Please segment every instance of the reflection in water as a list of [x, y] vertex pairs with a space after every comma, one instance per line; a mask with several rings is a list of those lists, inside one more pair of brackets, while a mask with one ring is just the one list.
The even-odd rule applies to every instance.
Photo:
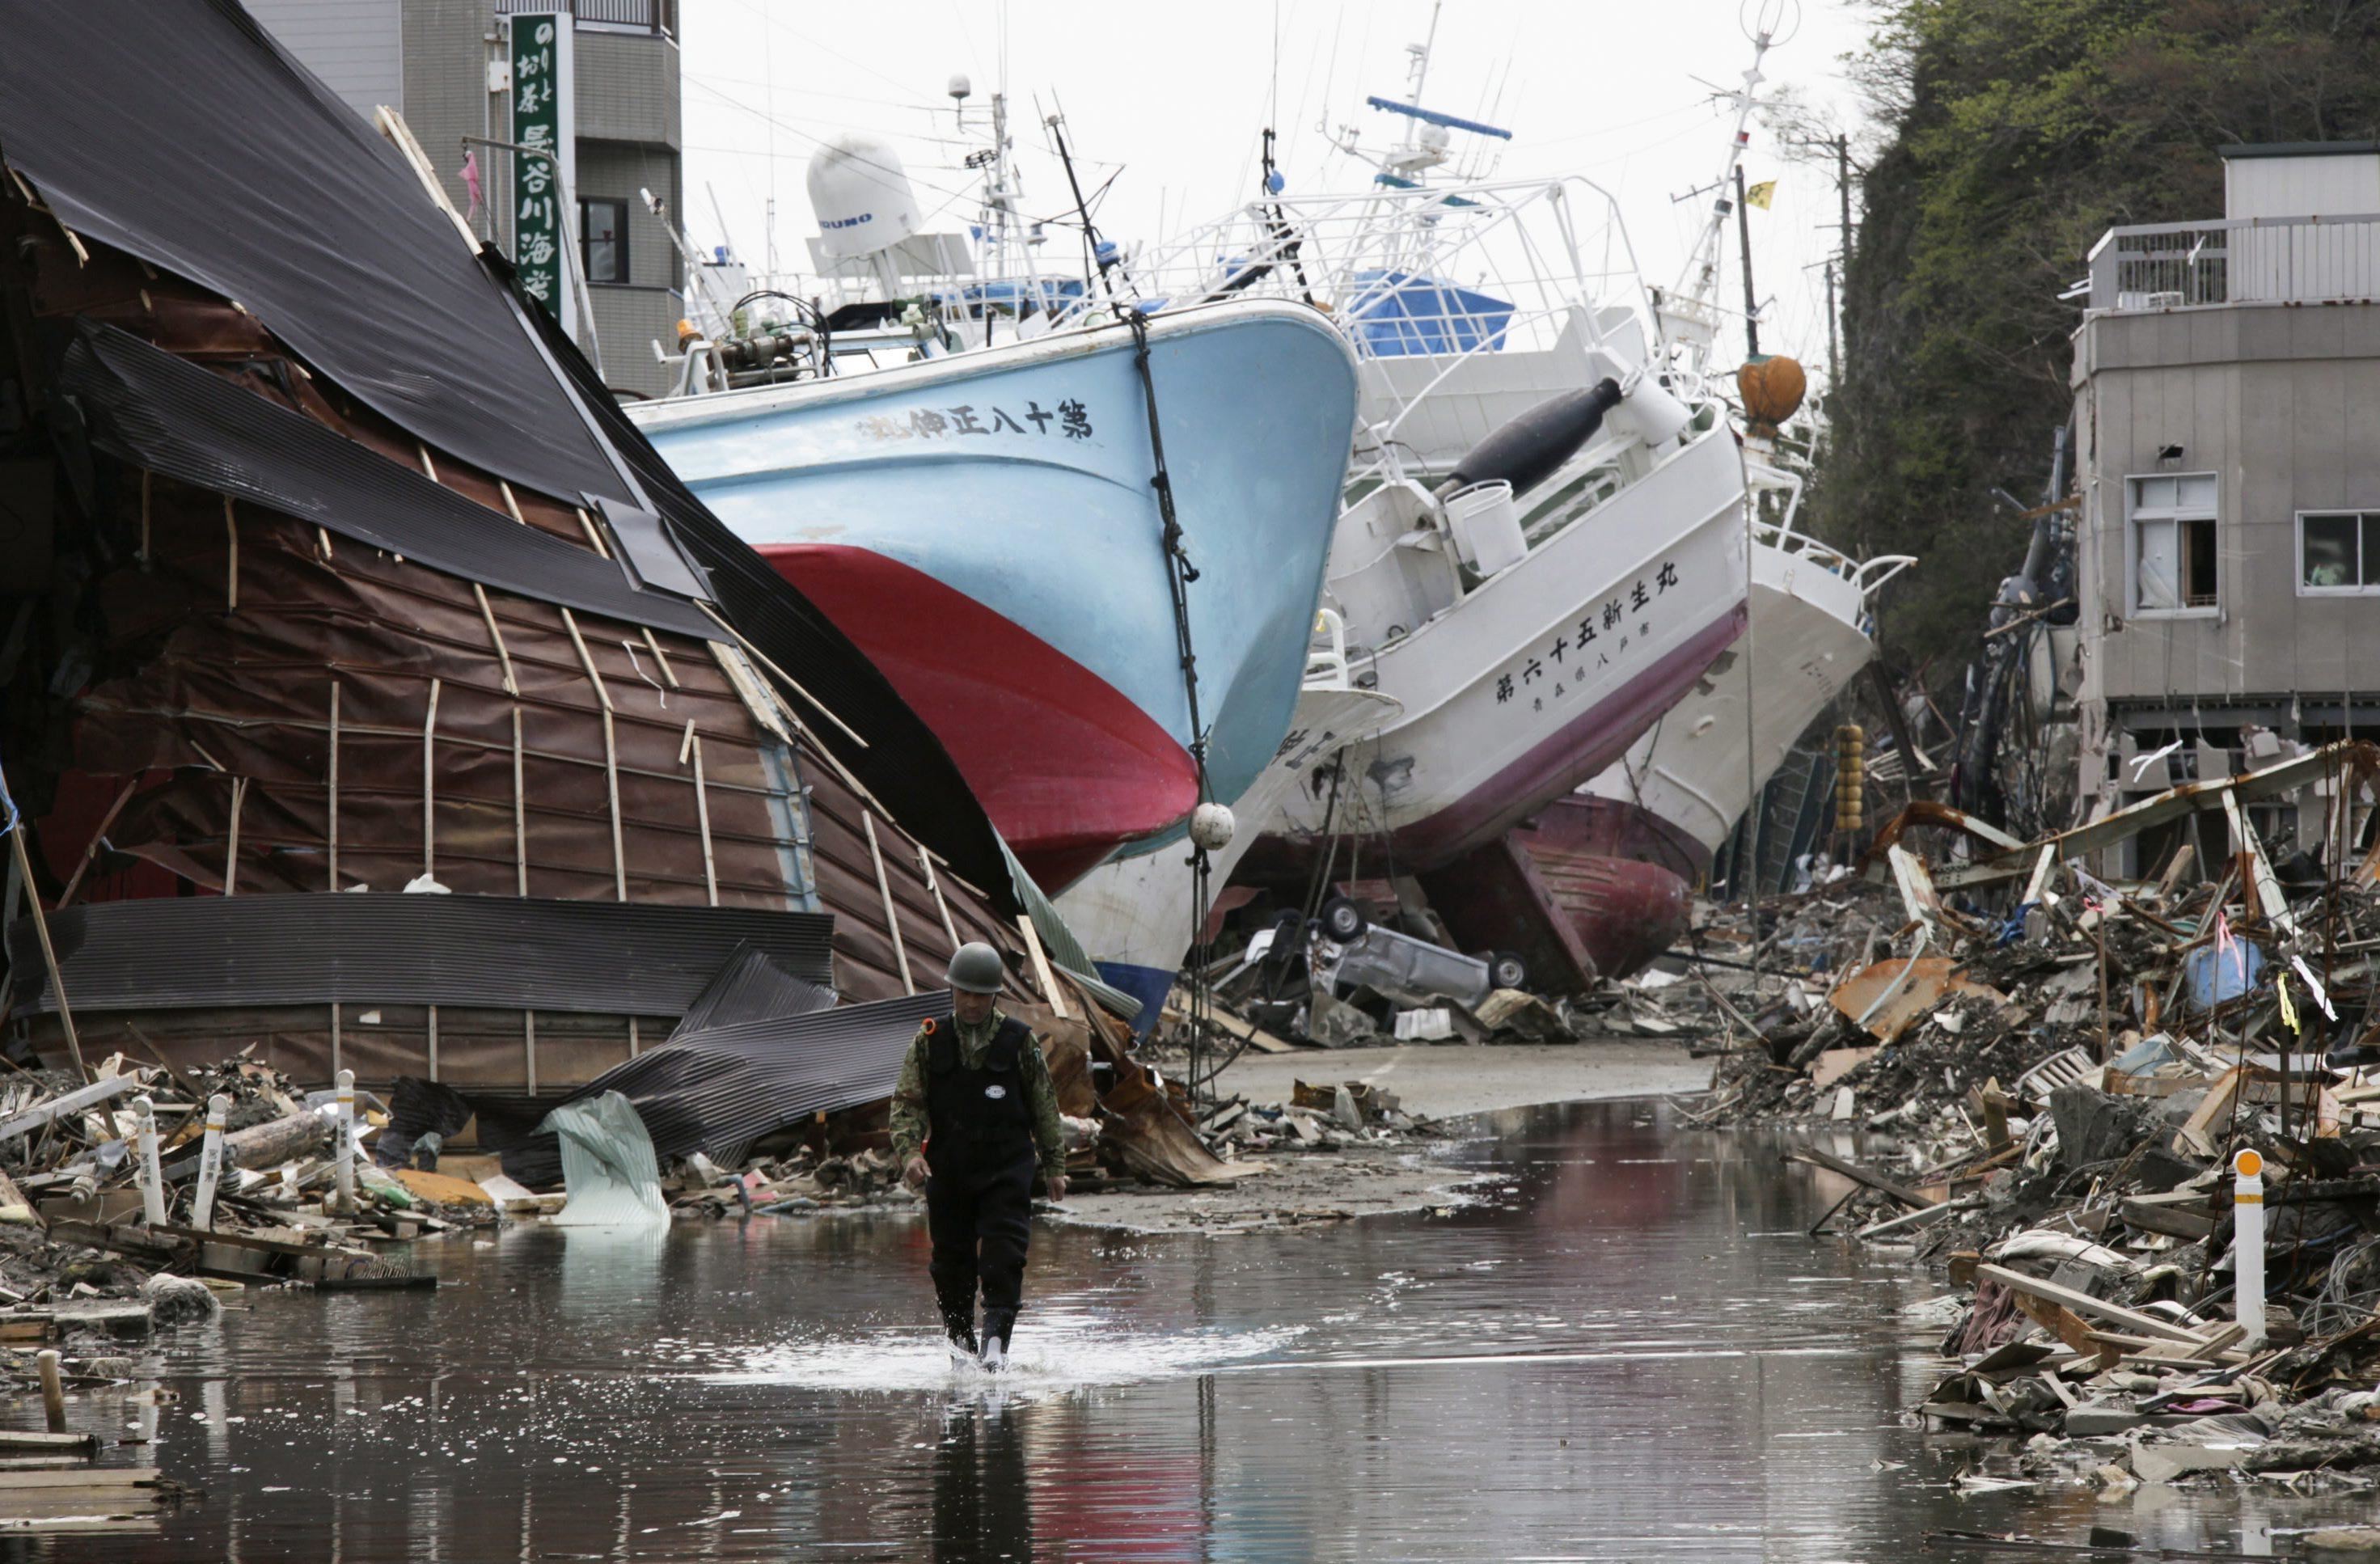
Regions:
[[997, 1391], [982, 1399], [952, 1405], [934, 1456], [931, 1558], [958, 1564], [964, 1561], [1029, 1558], [1032, 1555], [1032, 1505], [1025, 1449], [1022, 1411], [1009, 1408]]
[[[1913, 1556], [1928, 1530], [2022, 1530], [2079, 1543], [2095, 1521], [2123, 1526], [2146, 1546], [2258, 1551], [2264, 1528], [2354, 1519], [2352, 1497], [2305, 1501], [2256, 1489], [2155, 1490], [2111, 1507], [2086, 1491], [1957, 1497], [1953, 1482], [1983, 1451], [1906, 1425], [1936, 1372], [1902, 1311], [1937, 1288], [1907, 1265], [1809, 1242], [1802, 1231], [1841, 1188], [1758, 1139], [1678, 1131], [1655, 1108], [1624, 1102], [1502, 1115], [1464, 1155], [1488, 1175], [1488, 1204], [1454, 1212], [1215, 1238], [1043, 1229], [1014, 1373], [952, 1369], [932, 1317], [921, 1218], [695, 1223], [631, 1238], [531, 1227], [419, 1250], [448, 1283], [435, 1293], [257, 1292], [243, 1310], [161, 1343], [141, 1366], [169, 1388], [154, 1444], [110, 1450], [208, 1490], [205, 1502], [163, 1516], [160, 1535], [72, 1538], [76, 1558], [543, 1559], [1300, 1558], [1891, 1559]], [[75, 1400], [77, 1425], [115, 1440], [134, 1420], [118, 1397]]]

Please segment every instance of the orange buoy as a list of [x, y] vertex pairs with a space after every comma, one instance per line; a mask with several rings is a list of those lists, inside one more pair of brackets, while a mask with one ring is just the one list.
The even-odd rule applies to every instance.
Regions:
[[1806, 391], [1806, 376], [1803, 365], [1789, 356], [1761, 356], [1749, 360], [1738, 370], [1737, 382], [1742, 402], [1755, 433], [1774, 437], [1782, 424], [1801, 406]]

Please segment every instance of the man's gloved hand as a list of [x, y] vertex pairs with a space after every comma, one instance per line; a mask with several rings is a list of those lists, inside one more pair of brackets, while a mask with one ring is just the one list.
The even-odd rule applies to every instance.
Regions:
[[903, 1170], [903, 1182], [912, 1190], [922, 1188], [928, 1179], [929, 1170], [926, 1158], [921, 1154], [913, 1156], [906, 1162]]

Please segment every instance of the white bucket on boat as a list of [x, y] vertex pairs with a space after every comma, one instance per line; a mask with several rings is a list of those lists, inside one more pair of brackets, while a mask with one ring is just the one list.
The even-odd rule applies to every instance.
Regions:
[[1458, 491], [1444, 502], [1444, 511], [1459, 558], [1472, 565], [1483, 578], [1493, 576], [1525, 557], [1527, 549], [1511, 482], [1500, 479], [1475, 484]]
[[1627, 388], [1619, 412], [1645, 445], [1656, 447], [1674, 439], [1684, 430], [1693, 418], [1692, 411], [1647, 373]]

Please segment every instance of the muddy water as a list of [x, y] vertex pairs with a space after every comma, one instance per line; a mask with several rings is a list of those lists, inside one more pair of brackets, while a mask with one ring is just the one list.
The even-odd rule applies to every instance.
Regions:
[[[1138, 1238], [1042, 1227], [1014, 1374], [954, 1373], [926, 1330], [925, 1232], [912, 1218], [753, 1221], [629, 1238], [535, 1228], [422, 1250], [447, 1282], [436, 1294], [273, 1294], [159, 1345], [170, 1401], [147, 1458], [208, 1494], [143, 1534], [26, 1540], [27, 1557], [278, 1559], [1896, 1559], [1914, 1556], [1929, 1530], [2014, 1530], [2079, 1543], [2095, 1521], [2159, 1545], [2268, 1552], [2264, 1529], [2338, 1519], [2355, 1503], [2150, 1489], [2122, 1506], [2071, 1493], [1956, 1494], [1979, 1451], [1904, 1426], [1933, 1373], [1903, 1307], [1936, 1291], [1906, 1264], [1854, 1256], [1802, 1234], [1840, 1187], [1753, 1140], [1674, 1130], [1660, 1108], [1607, 1103], [1497, 1115], [1464, 1157], [1495, 1174], [1479, 1207], [1246, 1236]], [[133, 1412], [117, 1397], [76, 1403], [78, 1424], [118, 1437]]]

